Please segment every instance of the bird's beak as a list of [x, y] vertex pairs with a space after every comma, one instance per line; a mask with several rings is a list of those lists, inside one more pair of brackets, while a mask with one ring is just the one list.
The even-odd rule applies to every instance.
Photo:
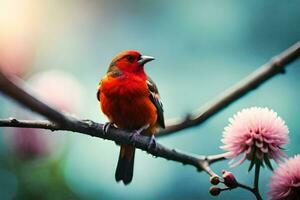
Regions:
[[143, 57], [142, 55], [139, 61], [138, 59], [138, 63], [141, 67], [142, 66], [146, 63], [151, 61], [155, 59], [154, 57], [148, 56], [143, 55]]

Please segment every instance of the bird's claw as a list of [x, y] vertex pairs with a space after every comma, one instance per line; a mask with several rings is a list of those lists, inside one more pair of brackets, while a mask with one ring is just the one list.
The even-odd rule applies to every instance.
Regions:
[[133, 131], [132, 132], [132, 133], [130, 137], [130, 141], [133, 145], [134, 144], [138, 136], [142, 134], [140, 133], [143, 131], [135, 130]]
[[108, 134], [110, 127], [114, 125], [110, 122], [106, 122], [103, 126], [102, 128], [104, 135]]
[[147, 145], [148, 150], [152, 148], [155, 148], [156, 146], [156, 140], [154, 135], [153, 134], [150, 138], [148, 146]]
[[149, 127], [149, 125], [145, 125], [147, 126], [144, 126], [139, 129], [132, 131], [132, 133], [130, 137], [130, 142], [134, 144], [138, 136], [141, 135], [142, 132]]

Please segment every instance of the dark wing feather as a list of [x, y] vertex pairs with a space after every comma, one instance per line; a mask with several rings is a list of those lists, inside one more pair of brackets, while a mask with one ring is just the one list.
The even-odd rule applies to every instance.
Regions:
[[150, 95], [149, 97], [152, 102], [155, 106], [157, 110], [157, 115], [158, 115], [157, 119], [157, 123], [163, 128], [165, 128], [164, 114], [162, 113], [164, 112], [162, 102], [161, 104], [159, 93], [157, 87], [150, 77], [148, 77], [147, 82], [148, 89], [150, 93]]
[[100, 89], [102, 80], [101, 82], [100, 80], [97, 90], [97, 95], [96, 93], [98, 101], [100, 102]]

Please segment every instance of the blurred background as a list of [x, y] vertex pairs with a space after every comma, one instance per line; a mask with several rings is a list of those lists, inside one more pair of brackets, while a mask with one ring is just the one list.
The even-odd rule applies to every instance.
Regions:
[[[106, 122], [106, 118], [100, 113], [99, 104], [96, 98], [96, 89], [99, 81], [104, 74], [111, 59], [122, 50], [133, 49], [155, 57], [155, 61], [146, 66], [146, 71], [155, 81], [159, 87], [164, 105], [166, 119], [183, 116], [202, 105], [247, 75], [269, 59], [300, 39], [300, 0], [282, 1], [244, 1], [232, 0], [228, 1], [192, 0], [182, 1], [138, 0], [72, 0], [61, 1], [55, 0], [0, 0], [0, 64], [2, 69], [20, 77], [32, 87], [34, 93], [58, 108], [84, 119], [88, 118], [101, 123]], [[154, 157], [138, 150], [136, 154], [134, 180], [127, 187], [114, 181], [114, 172], [117, 161], [119, 150], [115, 143], [70, 132], [55, 132], [27, 129], [0, 128], [0, 200], [19, 199], [84, 199], [88, 200], [113, 199], [225, 199], [239, 198], [253, 199], [253, 195], [240, 189], [223, 193], [218, 197], [212, 197], [207, 193], [210, 185], [208, 176], [204, 173], [199, 173], [192, 167]], [[188, 129], [168, 137], [159, 138], [159, 142], [169, 147], [199, 154], [214, 154], [223, 152], [219, 149], [223, 128], [227, 125], [229, 117], [243, 108], [253, 106], [266, 106], [275, 110], [286, 122], [290, 130], [290, 144], [285, 146], [287, 155], [291, 156], [300, 152], [300, 109], [299, 105], [300, 91], [300, 59], [289, 66], [286, 74], [276, 76], [253, 92], [242, 98], [198, 127]], [[29, 112], [0, 93], [0, 118], [40, 119], [41, 117]], [[251, 184], [253, 174], [247, 172], [249, 161], [238, 167], [231, 170], [241, 182]], [[263, 169], [260, 184], [264, 198], [267, 190], [270, 171]], [[227, 160], [211, 166], [215, 171], [221, 173], [222, 169], [229, 169]]]

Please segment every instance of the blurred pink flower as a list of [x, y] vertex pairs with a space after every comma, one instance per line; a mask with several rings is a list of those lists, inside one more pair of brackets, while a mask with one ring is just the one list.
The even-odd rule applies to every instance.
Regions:
[[[32, 87], [40, 97], [42, 99], [49, 104], [58, 109], [65, 112], [77, 113], [80, 111], [82, 95], [81, 86], [78, 81], [68, 74], [60, 71], [48, 71], [37, 74], [28, 81]], [[28, 159], [44, 157], [55, 152], [59, 152], [63, 147], [66, 136], [62, 134], [49, 134], [49, 131], [38, 129], [28, 129], [16, 128], [14, 129], [7, 129], [7, 136], [9, 145], [16, 156], [22, 159]], [[23, 111], [24, 107], [21, 111], [16, 109], [16, 114], [12, 115], [20, 119], [41, 119], [41, 117], [29, 112]]]
[[275, 171], [273, 175], [270, 180], [270, 189], [268, 193], [269, 194], [271, 198], [269, 199], [274, 200], [300, 200], [300, 155], [296, 155], [280, 165]]
[[9, 132], [11, 139], [11, 147], [10, 147], [13, 151], [20, 159], [24, 160], [28, 160], [36, 158], [45, 156], [49, 154], [49, 146], [47, 141], [45, 138], [45, 136], [38, 132], [40, 131], [36, 129], [29, 129], [15, 128], [10, 134]]
[[253, 107], [244, 109], [236, 114], [231, 118], [229, 120], [230, 124], [224, 128], [223, 137], [222, 141], [224, 144], [221, 148], [226, 151], [228, 151], [228, 158], [235, 158], [240, 155], [243, 157], [236, 163], [231, 166], [236, 166], [242, 163], [246, 159], [247, 159], [252, 161], [249, 169], [250, 171], [252, 167], [258, 160], [261, 164], [264, 159], [266, 165], [271, 168], [271, 165], [269, 159], [273, 159], [277, 162], [281, 160], [284, 156], [282, 146], [288, 142], [288, 128], [283, 120], [278, 116], [276, 112], [267, 108]]

